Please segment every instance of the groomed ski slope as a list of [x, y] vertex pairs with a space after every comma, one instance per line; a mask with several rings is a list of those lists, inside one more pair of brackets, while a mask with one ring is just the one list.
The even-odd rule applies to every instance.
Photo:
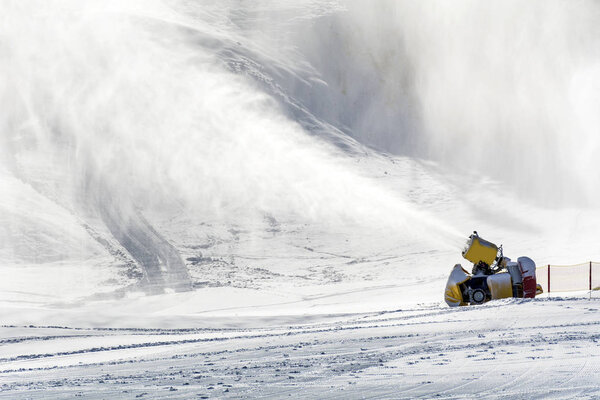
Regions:
[[600, 322], [597, 317], [600, 299], [551, 297], [532, 300], [501, 300], [477, 307], [454, 309], [432, 304], [382, 312], [342, 314], [274, 315], [249, 315], [249, 308], [232, 310], [215, 317], [210, 312], [157, 318], [154, 324], [173, 328], [127, 328], [106, 326], [82, 327], [76, 322], [81, 315], [65, 326], [3, 326], [0, 357], [1, 399], [131, 398], [156, 399], [225, 398], [339, 398], [542, 399], [591, 399], [600, 397]]

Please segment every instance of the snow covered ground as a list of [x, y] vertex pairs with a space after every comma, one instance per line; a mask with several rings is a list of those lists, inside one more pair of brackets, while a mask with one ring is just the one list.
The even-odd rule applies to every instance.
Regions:
[[[0, 398], [62, 399], [78, 397], [95, 399], [110, 398], [280, 398], [284, 397], [321, 398], [435, 398], [530, 399], [534, 398], [591, 399], [600, 397], [600, 339], [598, 315], [600, 299], [554, 297], [532, 300], [513, 300], [495, 301], [479, 307], [452, 309], [434, 303], [390, 311], [358, 313], [286, 315], [253, 315], [245, 308], [217, 312], [201, 311], [183, 316], [170, 315], [152, 321], [157, 328], [129, 328], [106, 326], [85, 327], [78, 323], [66, 326], [30, 325], [6, 325], [2, 327]], [[89, 325], [89, 320], [80, 314], [84, 325]]]
[[553, 294], [533, 300], [503, 300], [471, 308], [449, 309], [443, 301], [443, 289], [452, 265], [463, 261], [459, 254], [467, 236], [476, 229], [484, 238], [504, 246], [505, 256], [530, 256], [540, 265], [600, 261], [597, 230], [600, 225], [598, 141], [598, 4], [591, 2], [510, 2], [489, 6], [463, 1], [431, 7], [395, 0], [379, 0], [366, 10], [362, 1], [300, 0], [295, 2], [218, 0], [121, 1], [27, 0], [1, 3], [0, 46], [0, 216], [0, 399], [88, 398], [600, 398], [599, 294]]

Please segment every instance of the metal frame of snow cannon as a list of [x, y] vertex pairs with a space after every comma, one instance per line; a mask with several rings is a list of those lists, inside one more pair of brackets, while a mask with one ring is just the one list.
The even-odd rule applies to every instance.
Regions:
[[493, 299], [513, 297], [521, 298], [525, 297], [532, 298], [537, 294], [543, 292], [540, 286], [536, 284], [535, 273], [535, 263], [529, 257], [519, 257], [517, 262], [512, 262], [509, 257], [504, 257], [502, 246], [498, 246], [481, 238], [476, 231], [468, 237], [468, 241], [461, 255], [467, 260], [473, 263], [471, 274], [464, 270], [460, 264], [456, 264], [449, 277], [446, 288], [445, 295], [446, 303], [450, 306], [456, 306], [482, 304]]

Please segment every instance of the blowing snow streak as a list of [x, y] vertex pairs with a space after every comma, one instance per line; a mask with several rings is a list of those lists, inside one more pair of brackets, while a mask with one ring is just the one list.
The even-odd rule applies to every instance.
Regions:
[[123, 212], [115, 202], [107, 201], [101, 204], [100, 211], [103, 220], [113, 235], [118, 241], [139, 264], [143, 268], [144, 278], [143, 287], [148, 289], [150, 293], [163, 293], [164, 289], [172, 289], [176, 291], [185, 291], [193, 289], [188, 270], [177, 249], [158, 233], [142, 215], [140, 211]]

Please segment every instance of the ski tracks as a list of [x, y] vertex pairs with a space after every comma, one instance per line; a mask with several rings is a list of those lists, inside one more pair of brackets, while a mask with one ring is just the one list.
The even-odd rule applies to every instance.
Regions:
[[88, 398], [238, 398], [242, 397], [277, 398], [290, 395], [308, 398], [517, 398], [598, 396], [600, 383], [597, 372], [600, 359], [598, 324], [595, 314], [587, 313], [588, 302], [584, 300], [572, 300], [567, 313], [561, 303], [541, 301], [500, 303], [466, 309], [427, 308], [339, 317], [315, 324], [301, 324], [271, 328], [237, 329], [111, 329], [54, 327], [1, 327], [0, 348], [0, 398], [71, 398], [76, 395]]

